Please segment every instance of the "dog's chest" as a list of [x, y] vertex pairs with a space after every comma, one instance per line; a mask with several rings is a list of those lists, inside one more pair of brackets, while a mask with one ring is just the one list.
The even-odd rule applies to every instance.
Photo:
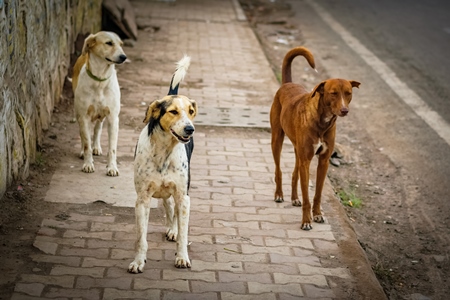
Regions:
[[169, 155], [165, 152], [158, 149], [158, 145], [153, 145], [148, 148], [138, 146], [135, 161], [135, 184], [138, 188], [153, 192], [153, 197], [158, 198], [166, 198], [178, 192], [183, 194], [187, 192], [188, 166], [185, 150], [183, 145], [176, 147]]
[[96, 82], [92, 82], [86, 87], [87, 89], [85, 92], [87, 98], [90, 98], [90, 102], [99, 104], [108, 103], [112, 101], [115, 101], [117, 97], [120, 97], [120, 91], [114, 82], [108, 82], [102, 83]]
[[80, 74], [80, 77], [76, 91], [75, 90], [76, 101], [83, 103], [87, 103], [96, 105], [115, 104], [120, 101], [120, 88], [118, 84], [117, 78], [115, 70], [107, 80], [103, 81], [98, 81], [94, 80], [87, 75], [86, 70]]
[[319, 155], [326, 151], [328, 147], [327, 143], [325, 142], [320, 138], [318, 138], [313, 145], [313, 150], [315, 155]]

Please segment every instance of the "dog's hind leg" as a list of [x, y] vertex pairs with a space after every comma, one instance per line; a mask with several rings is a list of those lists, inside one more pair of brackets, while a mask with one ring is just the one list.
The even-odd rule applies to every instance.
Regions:
[[147, 252], [148, 248], [147, 237], [148, 225], [150, 209], [150, 205], [151, 197], [145, 192], [138, 193], [138, 198], [136, 202], [135, 210], [136, 218], [136, 228], [137, 240], [135, 246], [136, 255], [134, 261], [130, 264], [128, 268], [128, 272], [133, 273], [142, 273], [147, 259]]
[[95, 124], [93, 138], [93, 155], [102, 155], [102, 150], [100, 141], [101, 139], [101, 134], [103, 125], [103, 121], [98, 120]]
[[183, 195], [179, 194], [174, 196], [175, 204], [175, 218], [177, 218], [178, 226], [177, 248], [177, 252], [175, 262], [175, 266], [178, 268], [191, 268], [191, 263], [188, 254], [187, 248], [188, 242], [188, 230], [190, 210], [190, 198], [187, 194]]
[[119, 125], [119, 116], [109, 115], [108, 118], [108, 131], [109, 147], [108, 152], [107, 175], [110, 176], [119, 176], [119, 171], [117, 167], [116, 157], [118, 137]]
[[280, 159], [281, 153], [284, 137], [284, 133], [281, 129], [278, 133], [274, 134], [273, 130], [272, 133], [272, 151], [275, 164], [275, 178], [276, 188], [274, 196], [274, 201], [280, 203], [284, 201], [282, 187], [282, 173], [280, 165]]
[[169, 241], [175, 241], [177, 240], [178, 230], [178, 225], [177, 218], [174, 217], [174, 201], [172, 197], [163, 200], [163, 204], [165, 208], [166, 216], [166, 224], [167, 228], [166, 233], [166, 239]]
[[[81, 151], [79, 155], [80, 160], [81, 159], [84, 159], [84, 142], [82, 138], [81, 140]], [[80, 136], [81, 138], [81, 135]]]
[[272, 132], [271, 144], [272, 150], [275, 166], [275, 178], [276, 188], [274, 196], [274, 201], [280, 203], [284, 201], [282, 187], [282, 173], [280, 165], [280, 160], [281, 154], [285, 133], [282, 129], [279, 116], [281, 111], [281, 106], [276, 96], [270, 112], [270, 120]]

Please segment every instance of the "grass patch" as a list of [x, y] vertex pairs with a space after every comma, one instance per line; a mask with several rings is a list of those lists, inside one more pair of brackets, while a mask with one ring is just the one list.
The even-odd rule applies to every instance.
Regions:
[[372, 269], [378, 278], [387, 281], [392, 282], [394, 281], [392, 271], [393, 270], [385, 268], [381, 262], [377, 262], [376, 264], [372, 266]]
[[275, 72], [275, 75], [278, 82], [281, 83], [282, 81], [282, 75], [280, 71], [276, 71], [278, 72]]
[[35, 160], [35, 164], [37, 167], [41, 167], [44, 166], [46, 162], [45, 159], [45, 158], [42, 152], [38, 152], [37, 151]]
[[356, 195], [354, 191], [355, 190], [350, 191], [340, 190], [337, 194], [344, 206], [346, 206], [356, 208], [360, 208], [362, 205], [362, 200], [358, 197]]

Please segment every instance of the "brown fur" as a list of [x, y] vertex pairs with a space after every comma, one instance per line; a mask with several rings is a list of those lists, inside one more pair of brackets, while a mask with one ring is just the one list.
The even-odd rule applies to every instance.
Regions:
[[76, 88], [78, 84], [78, 80], [80, 72], [83, 66], [87, 62], [89, 57], [88, 54], [81, 54], [83, 55], [79, 56], [73, 68], [72, 83], [72, 89], [75, 93]]
[[[291, 199], [294, 206], [303, 206], [302, 229], [308, 230], [312, 229], [311, 205], [309, 199], [308, 189], [309, 183], [309, 169], [312, 158], [317, 154], [319, 159], [317, 171], [316, 187], [312, 211], [315, 222], [324, 222], [320, 206], [322, 190], [329, 164], [329, 159], [334, 148], [337, 116], [345, 116], [348, 112], [348, 106], [352, 98], [352, 87], [359, 87], [360, 83], [356, 81], [350, 81], [343, 79], [329, 79], [318, 84], [310, 93], [302, 86], [291, 82], [291, 64], [294, 58], [300, 55], [305, 57], [311, 67], [315, 68], [315, 64], [313, 56], [309, 50], [303, 47], [298, 47], [289, 51], [284, 58], [282, 70], [282, 85], [275, 95], [270, 114], [270, 120], [272, 132], [271, 146], [275, 164], [275, 179], [276, 185], [275, 202], [283, 202], [282, 181], [282, 175], [280, 167], [280, 157], [284, 138], [286, 134], [294, 146], [296, 158], [295, 167], [292, 176], [292, 188]], [[298, 197], [297, 188], [299, 175], [302, 194], [302, 204]]]

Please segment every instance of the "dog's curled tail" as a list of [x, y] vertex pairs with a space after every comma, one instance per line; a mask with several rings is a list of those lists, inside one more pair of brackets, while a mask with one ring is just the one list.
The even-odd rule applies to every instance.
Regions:
[[292, 49], [285, 55], [285, 56], [282, 67], [282, 84], [292, 82], [291, 67], [292, 62], [295, 57], [300, 56], [300, 55], [304, 57], [312, 68], [315, 69], [315, 63], [314, 58], [312, 54], [307, 48], [303, 47], [297, 47]]
[[177, 95], [178, 93], [178, 89], [179, 85], [184, 78], [190, 65], [190, 60], [192, 59], [188, 56], [184, 54], [184, 57], [179, 61], [175, 64], [177, 65], [176, 70], [173, 75], [172, 78], [168, 95]]

